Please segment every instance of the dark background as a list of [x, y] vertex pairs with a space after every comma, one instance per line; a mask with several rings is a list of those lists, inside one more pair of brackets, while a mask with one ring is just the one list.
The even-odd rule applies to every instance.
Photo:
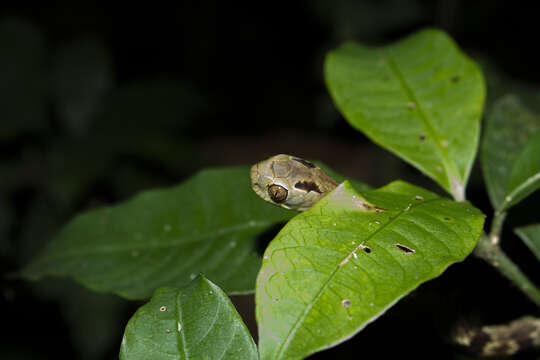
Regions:
[[[252, 163], [281, 152], [324, 161], [339, 172], [378, 187], [399, 178], [443, 193], [427, 178], [349, 127], [334, 107], [323, 82], [322, 66], [325, 53], [348, 39], [374, 45], [386, 44], [429, 25], [446, 30], [468, 54], [482, 65], [488, 84], [487, 112], [492, 102], [505, 93], [519, 93], [534, 107], [539, 102], [538, 29], [537, 11], [523, 2], [438, 0], [318, 1], [240, 3], [208, 1], [170, 5], [121, 3], [57, 2], [49, 6], [2, 5], [0, 17], [0, 271], [7, 275], [24, 266], [68, 219], [80, 211], [121, 201], [143, 189], [176, 184], [203, 167]], [[481, 324], [506, 321], [538, 310], [514, 287], [484, 263], [471, 257], [461, 264], [452, 266], [439, 278], [420, 287], [346, 344], [312, 356], [316, 359], [400, 356], [428, 356], [439, 359], [470, 358], [448, 343], [448, 333], [456, 323]], [[4, 334], [0, 343], [0, 359], [116, 359], [124, 325], [141, 303], [128, 302], [111, 295], [96, 294], [68, 280], [49, 280], [31, 283], [1, 277], [0, 317]], [[538, 193], [520, 204], [509, 216], [502, 246], [539, 285], [538, 264], [510, 229], [538, 221]], [[477, 164], [472, 175], [467, 197], [487, 214], [492, 212]], [[241, 313], [253, 328], [252, 297], [233, 297]], [[521, 359], [539, 356], [526, 352]]]

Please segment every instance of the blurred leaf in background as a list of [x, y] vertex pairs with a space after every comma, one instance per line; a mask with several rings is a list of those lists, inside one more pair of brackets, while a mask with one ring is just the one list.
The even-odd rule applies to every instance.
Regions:
[[11, 226], [14, 219], [14, 214], [9, 202], [6, 197], [6, 194], [0, 192], [0, 256], [6, 256], [9, 254], [10, 248], [9, 238]]
[[[404, 28], [428, 19], [429, 15], [427, 9], [414, 0], [393, 0], [371, 1], [340, 0], [331, 2], [318, 0], [312, 5], [318, 17], [331, 28], [331, 32], [332, 36], [336, 42], [340, 42], [354, 39], [358, 41], [376, 38], [380, 36], [390, 29], [395, 29]], [[384, 21], [379, 20], [384, 17]]]
[[85, 37], [77, 39], [73, 42], [60, 47], [54, 55], [52, 61], [53, 65], [49, 77], [52, 100], [57, 117], [69, 137], [78, 138], [88, 135], [92, 123], [103, 109], [104, 104], [114, 87], [113, 60], [105, 44], [99, 39], [95, 37]]
[[39, 28], [22, 19], [10, 17], [1, 17], [0, 22], [0, 117], [1, 121], [0, 132], [0, 141], [4, 141], [26, 132], [43, 130], [48, 128], [47, 114], [46, 41]]
[[[539, 158], [536, 150], [539, 140], [534, 140], [535, 135], [540, 129], [540, 115], [531, 112], [516, 95], [507, 95], [497, 100], [494, 104], [486, 119], [481, 156], [483, 173], [489, 195], [493, 208], [498, 211], [504, 211], [535, 189], [531, 188], [516, 192], [521, 183], [536, 173], [540, 173], [540, 164], [537, 164]], [[540, 181], [540, 177], [536, 181], [537, 185]], [[534, 142], [527, 146], [529, 141]], [[529, 161], [535, 162], [529, 165]]]
[[[126, 317], [130, 314], [134, 305], [116, 296], [96, 293], [66, 279], [48, 279], [33, 285], [32, 293], [43, 301], [57, 304], [61, 315], [66, 324], [70, 339], [77, 353], [77, 359], [86, 360], [102, 359], [109, 358], [112, 349], [117, 350], [121, 339]], [[50, 325], [43, 322], [40, 326], [39, 332], [46, 332]]]

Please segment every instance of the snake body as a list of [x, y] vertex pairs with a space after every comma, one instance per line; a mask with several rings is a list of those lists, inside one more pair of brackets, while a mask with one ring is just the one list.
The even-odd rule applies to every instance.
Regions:
[[335, 189], [338, 184], [319, 167], [312, 163], [302, 158], [284, 154], [279, 154], [253, 165], [250, 172], [251, 180], [251, 186], [257, 195], [266, 201], [286, 208], [301, 211], [307, 210], [328, 193]]

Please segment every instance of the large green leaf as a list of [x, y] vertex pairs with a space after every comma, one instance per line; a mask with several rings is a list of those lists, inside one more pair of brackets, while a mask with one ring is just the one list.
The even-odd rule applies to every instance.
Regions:
[[375, 142], [398, 155], [434, 179], [458, 200], [464, 199], [464, 191], [477, 149], [480, 121], [485, 95], [485, 87], [482, 74], [474, 62], [464, 55], [455, 44], [445, 33], [435, 30], [424, 30], [394, 44], [379, 48], [373, 48], [353, 43], [346, 44], [328, 54], [325, 65], [327, 86], [337, 106], [351, 125], [363, 132]]
[[218, 359], [258, 359], [257, 350], [248, 330], [226, 295], [221, 289], [201, 276], [183, 289], [179, 289], [168, 287], [158, 289], [152, 298], [150, 302], [138, 309], [127, 325], [122, 343], [120, 354], [120, 360]]
[[113, 292], [130, 299], [149, 297], [160, 286], [183, 286], [201, 272], [229, 293], [242, 293], [253, 291], [257, 272], [260, 266], [260, 258], [255, 252], [254, 237], [277, 223], [290, 219], [296, 212], [282, 209], [260, 200], [250, 188], [248, 167], [223, 169], [205, 170], [180, 185], [168, 189], [147, 191], [122, 204], [85, 213], [73, 219], [31, 264], [22, 271], [23, 276], [32, 279], [38, 279], [44, 276], [70, 276], [92, 289], [103, 292]]
[[507, 208], [517, 203], [530, 194], [540, 188], [540, 131], [537, 131], [535, 135], [529, 140], [518, 156], [512, 168], [508, 182], [507, 189], [502, 208]]
[[[516, 203], [516, 199], [520, 200], [527, 191], [520, 191], [520, 184], [527, 183], [527, 179], [532, 174], [534, 178], [534, 167], [538, 173], [538, 164], [539, 158], [538, 154], [526, 154], [532, 159], [522, 158], [519, 166], [516, 161], [527, 143], [540, 128], [540, 117], [528, 111], [517, 97], [508, 95], [496, 101], [487, 118], [482, 144], [482, 152], [481, 156], [483, 173], [492, 205], [497, 210], [501, 211]], [[532, 181], [522, 189], [524, 190], [531, 189], [536, 181]], [[514, 166], [519, 167], [513, 172]], [[531, 161], [530, 166], [525, 163]], [[516, 193], [511, 193], [516, 190]]]
[[483, 214], [466, 202], [454, 202], [417, 187], [398, 181], [379, 189], [361, 194], [345, 182], [307, 211], [297, 216], [288, 223], [271, 243], [264, 254], [263, 264], [257, 280], [256, 297], [256, 311], [259, 328], [259, 347], [261, 359], [300, 359], [316, 351], [330, 347], [346, 340], [379, 316], [402, 297], [422, 283], [439, 275], [452, 263], [463, 260], [473, 249], [482, 231]]
[[515, 231], [522, 240], [536, 257], [540, 262], [540, 224], [535, 224], [515, 229]]

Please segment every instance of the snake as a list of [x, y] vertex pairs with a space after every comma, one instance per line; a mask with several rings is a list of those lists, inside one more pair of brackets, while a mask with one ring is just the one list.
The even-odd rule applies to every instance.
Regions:
[[250, 170], [251, 186], [253, 190], [259, 197], [268, 202], [285, 208], [300, 211], [304, 211], [310, 208], [322, 198], [337, 187], [338, 183], [331, 177], [324, 172], [321, 168], [309, 161], [295, 156], [284, 154], [278, 154], [253, 165]]

